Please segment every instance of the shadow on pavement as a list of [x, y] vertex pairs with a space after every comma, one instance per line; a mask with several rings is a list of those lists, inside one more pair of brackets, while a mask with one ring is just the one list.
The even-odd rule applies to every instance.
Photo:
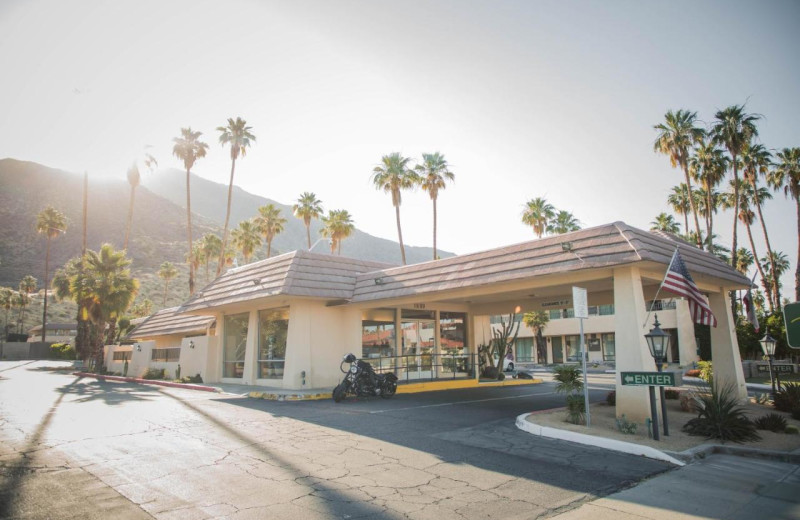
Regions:
[[[156, 395], [157, 390], [153, 387], [142, 385], [113, 383], [91, 379], [87, 379], [80, 386], [74, 383], [59, 388], [58, 391], [63, 394], [70, 394], [76, 396], [75, 402], [80, 402], [101, 401], [109, 405], [118, 405], [126, 402], [135, 401], [148, 401]], [[84, 378], [78, 378], [79, 381]]]

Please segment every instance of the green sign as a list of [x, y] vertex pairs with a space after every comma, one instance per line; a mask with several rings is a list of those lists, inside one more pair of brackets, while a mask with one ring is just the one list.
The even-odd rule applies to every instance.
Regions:
[[621, 375], [622, 385], [643, 386], [676, 386], [676, 380], [675, 373], [671, 372], [622, 372]]
[[795, 302], [786, 305], [783, 309], [787, 339], [790, 348], [800, 349], [800, 302]]

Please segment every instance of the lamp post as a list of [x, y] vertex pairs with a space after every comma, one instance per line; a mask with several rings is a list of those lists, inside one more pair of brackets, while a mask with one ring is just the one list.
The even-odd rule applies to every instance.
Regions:
[[774, 377], [773, 364], [774, 356], [776, 345], [776, 340], [767, 333], [760, 341], [761, 347], [764, 354], [768, 357], [769, 369], [772, 391], [772, 396], [774, 401], [776, 392], [775, 375]]
[[[662, 371], [662, 367], [670, 342], [671, 336], [661, 329], [656, 314], [654, 322], [654, 326], [649, 333], [645, 335], [651, 355], [654, 359], [658, 373]], [[664, 387], [660, 386], [659, 391], [661, 402], [664, 435], [669, 437], [669, 432], [666, 408]], [[650, 385], [651, 412], [653, 416], [654, 439], [659, 440], [658, 435], [658, 422], [656, 410], [655, 411], [654, 387]]]

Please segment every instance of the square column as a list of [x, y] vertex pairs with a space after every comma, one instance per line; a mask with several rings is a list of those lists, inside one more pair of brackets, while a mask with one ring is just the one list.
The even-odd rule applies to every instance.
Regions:
[[241, 383], [245, 385], [251, 385], [255, 384], [257, 367], [258, 345], [258, 310], [251, 310], [249, 313], [247, 338], [246, 343], [246, 349], [242, 379]]
[[747, 400], [747, 390], [745, 382], [733, 317], [731, 311], [731, 302], [727, 291], [722, 288], [721, 292], [709, 294], [709, 305], [718, 323], [717, 327], [710, 327], [714, 382], [721, 388], [728, 386], [733, 387], [735, 393], [742, 401]]
[[676, 319], [678, 332], [679, 354], [680, 359], [678, 361], [682, 367], [688, 366], [700, 360], [697, 352], [697, 346], [694, 328], [694, 324], [691, 317], [687, 300], [683, 298], [675, 299], [676, 305]]
[[618, 417], [624, 414], [632, 422], [643, 423], [650, 415], [649, 399], [647, 387], [633, 386], [621, 386], [621, 371], [655, 371], [655, 364], [650, 353], [644, 336], [649, 330], [644, 323], [646, 312], [640, 273], [637, 267], [614, 269], [615, 340], [616, 344], [616, 413]]

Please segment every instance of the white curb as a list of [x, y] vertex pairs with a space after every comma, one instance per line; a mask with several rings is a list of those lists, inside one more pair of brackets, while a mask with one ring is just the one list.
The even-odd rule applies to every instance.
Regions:
[[526, 419], [531, 414], [527, 413], [518, 416], [516, 420], [516, 426], [520, 429], [534, 435], [577, 443], [644, 457], [671, 463], [678, 466], [684, 466], [685, 463], [654, 448], [633, 443], [622, 441], [554, 428], [542, 426], [530, 422]]

